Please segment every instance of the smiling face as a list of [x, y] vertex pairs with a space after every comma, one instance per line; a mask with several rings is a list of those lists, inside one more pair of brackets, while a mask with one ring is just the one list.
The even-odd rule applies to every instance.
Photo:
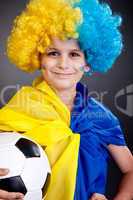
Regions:
[[54, 88], [58, 90], [62, 90], [69, 89], [75, 87], [76, 89], [76, 85], [82, 77], [84, 72], [81, 68], [82, 66], [86, 65], [84, 53], [80, 50], [78, 43], [75, 39], [71, 39], [63, 41], [57, 38], [53, 38], [52, 43], [52, 45], [48, 47], [43, 55], [41, 55], [41, 67], [45, 69], [43, 73], [43, 76], [46, 82]]

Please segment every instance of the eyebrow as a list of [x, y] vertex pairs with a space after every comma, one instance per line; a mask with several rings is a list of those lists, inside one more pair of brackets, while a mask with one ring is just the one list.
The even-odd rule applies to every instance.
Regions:
[[[69, 49], [69, 51], [74, 51], [81, 52], [81, 50], [79, 49]], [[56, 50], [61, 51], [59, 49], [55, 48], [51, 48], [53, 47], [46, 49], [48, 50]]]

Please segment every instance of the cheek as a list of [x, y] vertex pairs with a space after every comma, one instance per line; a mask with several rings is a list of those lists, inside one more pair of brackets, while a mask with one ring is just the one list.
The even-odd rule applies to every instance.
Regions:
[[47, 58], [43, 58], [45, 59], [42, 59], [41, 64], [41, 66], [46, 68], [49, 69], [53, 68], [56, 64], [56, 62], [57, 61], [53, 60]]
[[86, 64], [86, 62], [84, 58], [79, 58], [79, 59], [74, 61], [73, 64], [74, 67], [79, 71], [83, 72], [83, 66], [87, 65]]
[[77, 73], [77, 75], [82, 76], [84, 73], [83, 66], [86, 64], [82, 63], [80, 64], [78, 63], [75, 68], [75, 69]]

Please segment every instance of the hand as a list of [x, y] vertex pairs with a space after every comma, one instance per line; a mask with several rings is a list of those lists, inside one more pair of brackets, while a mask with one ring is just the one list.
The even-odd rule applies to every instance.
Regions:
[[109, 200], [102, 194], [98, 193], [94, 193], [89, 200]]
[[[15, 200], [15, 199], [19, 200], [23, 200], [24, 196], [24, 195], [20, 193], [10, 192], [5, 191], [0, 189], [0, 200]], [[9, 170], [8, 169], [4, 169], [0, 168], [0, 176], [4, 176], [8, 174]]]

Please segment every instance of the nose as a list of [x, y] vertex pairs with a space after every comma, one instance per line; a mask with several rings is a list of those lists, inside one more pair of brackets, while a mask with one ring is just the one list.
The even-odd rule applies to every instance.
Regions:
[[68, 61], [67, 56], [63, 56], [61, 57], [60, 58], [58, 63], [58, 67], [62, 69], [67, 69], [69, 65], [67, 64], [69, 64]]

